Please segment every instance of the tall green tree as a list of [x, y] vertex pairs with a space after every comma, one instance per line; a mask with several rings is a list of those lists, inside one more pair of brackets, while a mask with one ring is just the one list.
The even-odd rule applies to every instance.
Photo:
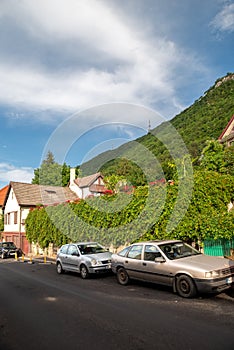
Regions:
[[34, 172], [34, 177], [32, 180], [32, 184], [48, 185], [57, 186], [67, 186], [68, 182], [69, 182], [70, 170], [70, 166], [68, 166], [65, 162], [62, 166], [56, 162], [55, 161], [53, 153], [49, 151], [45, 159], [42, 163], [40, 168], [35, 169]]

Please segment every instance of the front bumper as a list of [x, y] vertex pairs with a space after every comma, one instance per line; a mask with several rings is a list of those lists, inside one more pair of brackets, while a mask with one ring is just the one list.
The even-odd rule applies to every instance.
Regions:
[[89, 267], [89, 273], [94, 274], [109, 272], [111, 271], [111, 265], [110, 263], [108, 264], [97, 266], [93, 266]]
[[195, 281], [198, 292], [203, 293], [218, 293], [228, 289], [234, 284], [234, 276], [229, 276], [225, 277], [216, 279], [195, 279]]

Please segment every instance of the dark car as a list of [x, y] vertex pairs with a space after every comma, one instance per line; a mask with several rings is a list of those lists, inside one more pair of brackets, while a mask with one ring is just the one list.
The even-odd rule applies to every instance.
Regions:
[[14, 242], [0, 242], [0, 257], [3, 259], [10, 257], [15, 257], [15, 253], [17, 253], [17, 257], [21, 256], [22, 254], [22, 253], [21, 249], [17, 248]]

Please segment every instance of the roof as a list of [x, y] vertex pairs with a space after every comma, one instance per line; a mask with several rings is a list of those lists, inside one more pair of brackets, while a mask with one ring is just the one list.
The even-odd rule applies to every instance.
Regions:
[[[68, 201], [72, 201], [77, 199], [77, 195], [73, 192], [67, 187], [50, 186], [44, 185], [31, 184], [18, 182], [10, 182], [7, 197], [11, 188], [12, 188], [16, 197], [17, 201], [20, 206], [35, 206], [39, 204], [47, 205], [51, 205], [57, 203], [62, 203]], [[5, 204], [7, 198], [6, 196], [4, 203]]]
[[0, 207], [3, 206], [5, 199], [6, 196], [8, 191], [9, 185], [6, 186], [1, 189], [0, 190]]
[[80, 188], [84, 187], [88, 187], [94, 183], [99, 177], [103, 178], [103, 175], [99, 172], [85, 177], [79, 178], [78, 178], [75, 180], [74, 181]]
[[218, 140], [222, 140], [224, 137], [230, 135], [232, 133], [234, 133], [234, 114], [229, 121], [227, 125], [219, 137]]

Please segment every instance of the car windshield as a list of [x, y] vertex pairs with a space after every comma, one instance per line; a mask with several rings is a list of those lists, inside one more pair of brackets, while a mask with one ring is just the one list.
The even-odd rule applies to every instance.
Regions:
[[81, 255], [93, 254], [102, 253], [106, 252], [108, 250], [104, 248], [104, 247], [97, 243], [90, 243], [86, 244], [82, 244], [78, 245], [78, 247], [80, 251]]
[[159, 245], [159, 247], [167, 257], [171, 260], [178, 259], [190, 256], [201, 254], [200, 252], [191, 246], [185, 243], [181, 242], [174, 242], [176, 243], [171, 243], [163, 244]]
[[12, 242], [6, 242], [2, 243], [3, 248], [11, 249], [15, 249], [16, 247], [14, 243]]

